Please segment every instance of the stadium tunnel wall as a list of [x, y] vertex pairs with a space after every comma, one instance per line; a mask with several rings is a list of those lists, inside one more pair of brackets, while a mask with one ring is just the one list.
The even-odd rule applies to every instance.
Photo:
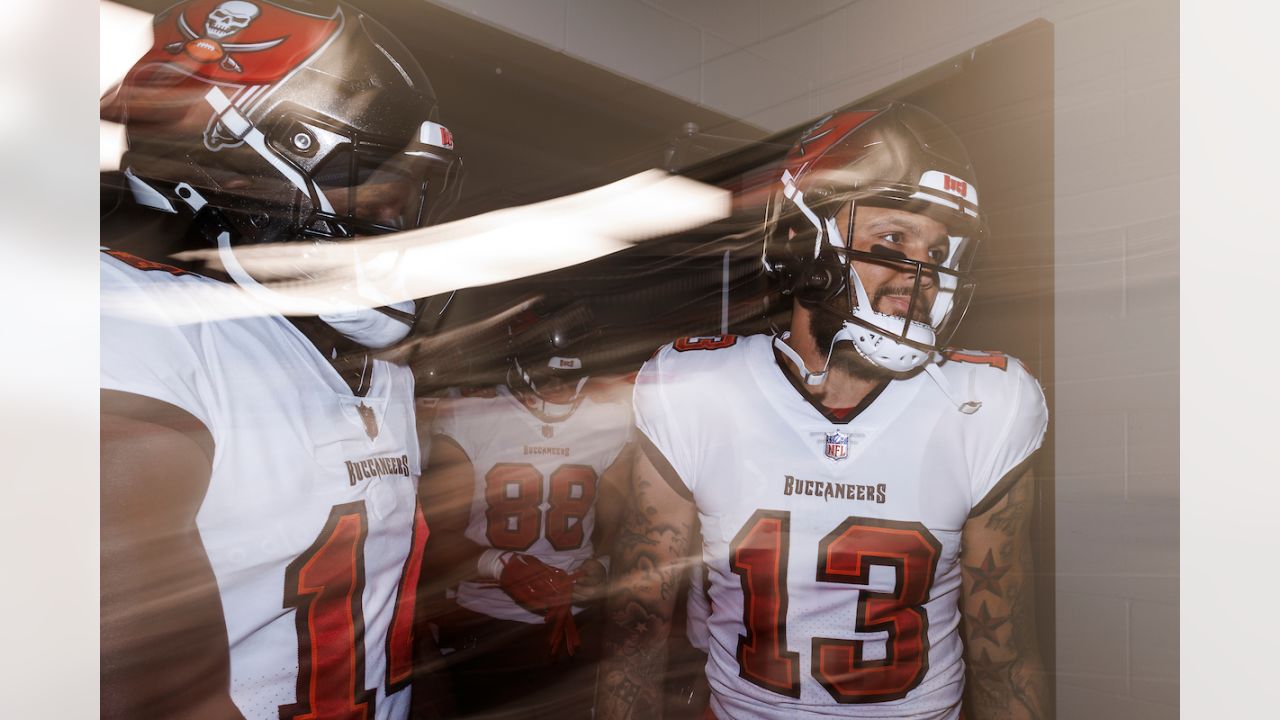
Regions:
[[1057, 707], [1059, 718], [1164, 718], [1178, 715], [1178, 422], [1179, 20], [1177, 3], [1158, 0], [978, 0], [903, 2], [888, 0], [522, 0], [433, 0], [439, 5], [772, 132], [801, 123], [850, 100], [862, 97], [1035, 20], [1052, 22], [1054, 34], [1054, 374], [1052, 428], [1056, 445], [1054, 514]]

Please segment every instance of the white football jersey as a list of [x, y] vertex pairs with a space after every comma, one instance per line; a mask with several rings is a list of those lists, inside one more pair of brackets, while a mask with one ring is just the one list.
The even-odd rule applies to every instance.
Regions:
[[[631, 411], [626, 394], [604, 401], [588, 387], [579, 405], [568, 417], [552, 423], [539, 418], [503, 385], [441, 403], [433, 431], [454, 441], [473, 463], [474, 486], [466, 537], [481, 546], [533, 555], [546, 564], [571, 572], [595, 554], [592, 542], [598, 481], [619, 455], [629, 438]], [[542, 624], [543, 618], [522, 608], [491, 579], [460, 582], [455, 599], [462, 607], [497, 619]]]
[[710, 577], [711, 613], [708, 671], [714, 713], [720, 718], [791, 718], [802, 716], [893, 718], [955, 718], [959, 715], [964, 679], [959, 609], [961, 532], [966, 519], [1000, 496], [999, 480], [1040, 446], [1048, 415], [1040, 386], [1018, 361], [1000, 354], [964, 353], [941, 366], [952, 387], [965, 389], [983, 404], [974, 415], [961, 414], [926, 374], [889, 383], [840, 420], [811, 403], [781, 366], [770, 336], [685, 338], [661, 349], [640, 371], [633, 396], [641, 443], [668, 476], [672, 470], [697, 505], [703, 536], [703, 555]]
[[247, 308], [251, 302], [238, 287], [120, 255], [102, 254], [101, 387], [146, 396], [180, 407], [200, 420], [212, 434], [214, 452], [209, 489], [197, 516], [198, 529], [218, 584], [230, 648], [231, 697], [246, 718], [328, 717], [343, 712], [385, 719], [408, 717], [410, 691], [412, 604], [427, 528], [417, 504], [418, 449], [413, 416], [413, 379], [408, 367], [373, 360], [372, 385], [366, 397], [357, 397], [311, 342], [283, 317], [272, 314], [198, 323], [165, 320], [174, 313], [186, 321], [203, 309]]

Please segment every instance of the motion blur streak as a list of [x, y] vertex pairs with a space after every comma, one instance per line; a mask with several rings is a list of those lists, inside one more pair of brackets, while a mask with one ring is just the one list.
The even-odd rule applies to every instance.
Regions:
[[[237, 247], [234, 258], [260, 285], [253, 294], [257, 303], [246, 303], [233, 286], [208, 284], [208, 297], [190, 321], [249, 316], [255, 314], [314, 315], [348, 311], [355, 307], [375, 307], [463, 288], [508, 281], [586, 262], [625, 248], [631, 244], [697, 227], [726, 217], [731, 209], [729, 192], [655, 169], [588, 191], [522, 207], [504, 209], [442, 225], [356, 240], [315, 244], [294, 242]], [[174, 257], [224, 271], [217, 248], [183, 252]], [[102, 310], [146, 320], [152, 307], [125, 307], [104, 294]], [[191, 288], [182, 289], [189, 299]]]

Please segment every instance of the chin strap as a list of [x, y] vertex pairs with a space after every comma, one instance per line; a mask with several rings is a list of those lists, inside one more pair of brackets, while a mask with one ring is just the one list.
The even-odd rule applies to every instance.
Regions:
[[821, 385], [825, 380], [828, 373], [831, 358], [833, 353], [834, 345], [840, 337], [840, 332], [836, 335], [827, 351], [825, 363], [820, 371], [812, 372], [808, 370], [805, 363], [797, 351], [784, 341], [791, 335], [789, 331], [774, 337], [774, 347], [790, 360], [802, 376], [804, 384], [810, 386]]
[[[964, 401], [959, 400], [940, 368], [935, 362], [931, 361], [924, 366], [925, 372], [933, 379], [939, 388], [952, 404], [961, 412], [967, 415], [971, 415], [980, 409], [982, 403], [976, 399]], [[975, 394], [971, 374], [970, 392], [966, 394], [971, 396]]]
[[[834, 345], [840, 339], [850, 339], [840, 336], [847, 331], [843, 328], [833, 340], [822, 370], [815, 372], [809, 371], [799, 353], [784, 340], [791, 335], [788, 331], [774, 338], [774, 347], [790, 360], [802, 376], [805, 385], [812, 386], [823, 384], [827, 376]], [[934, 381], [940, 390], [959, 411], [967, 415], [975, 414], [983, 404], [976, 399], [968, 400], [958, 399], [957, 395], [937, 364], [931, 361], [924, 365], [923, 369]], [[968, 395], [975, 395], [972, 382]]]
[[572, 402], [567, 404], [553, 403], [544, 399], [535, 392], [535, 396], [540, 400], [541, 404], [538, 410], [538, 415], [550, 420], [555, 421], [563, 420], [569, 417], [577, 407], [577, 402]]
[[848, 330], [850, 339], [858, 351], [871, 363], [894, 372], [906, 372], [931, 362], [930, 353], [894, 339], [889, 324], [901, 322], [905, 329], [905, 338], [929, 347], [935, 342], [935, 335], [932, 327], [919, 322], [881, 313], [874, 310], [872, 303], [856, 269], [850, 267], [848, 271], [851, 283], [855, 293], [857, 305], [850, 310], [854, 317], [883, 332], [877, 332], [864, 328], [853, 328], [846, 322], [842, 331]]
[[[276, 307], [277, 302], [271, 291], [257, 282], [240, 264], [231, 247], [231, 227], [226, 222], [220, 222], [217, 231], [216, 241], [219, 256], [229, 277], [257, 299], [272, 307]], [[207, 202], [197, 190], [186, 182], [180, 182], [175, 187], [175, 191], [179, 198], [197, 215], [207, 206]]]
[[[549, 402], [539, 394], [536, 385], [517, 360], [514, 361], [514, 368], [509, 367], [507, 374], [507, 386], [512, 388], [511, 375], [513, 369], [517, 371], [520, 378], [532, 394], [541, 404], [535, 414], [552, 422], [564, 420], [574, 412], [581, 402], [583, 388], [590, 379], [590, 375], [585, 375], [578, 380], [571, 402], [563, 404]], [[526, 402], [522, 397], [521, 402]]]

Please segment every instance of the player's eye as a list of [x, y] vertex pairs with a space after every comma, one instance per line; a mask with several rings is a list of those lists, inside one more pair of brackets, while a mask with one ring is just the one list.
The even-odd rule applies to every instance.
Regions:
[[892, 232], [880, 235], [877, 239], [893, 244], [901, 244], [904, 239], [903, 234], [898, 232]]
[[929, 256], [930, 262], [937, 264], [941, 264], [946, 260], [947, 254], [947, 249], [942, 246], [935, 246], [929, 249]]

